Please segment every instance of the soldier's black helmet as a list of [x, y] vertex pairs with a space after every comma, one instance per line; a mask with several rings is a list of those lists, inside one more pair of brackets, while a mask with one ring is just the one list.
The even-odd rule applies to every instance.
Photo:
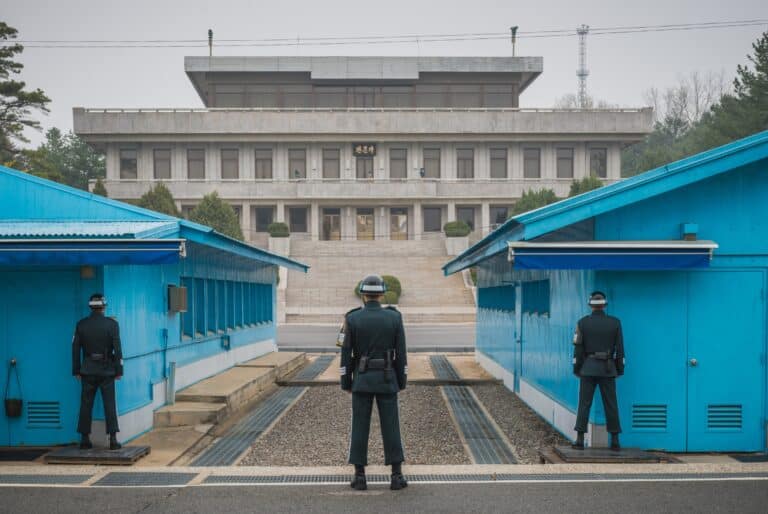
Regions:
[[386, 285], [383, 279], [380, 275], [368, 275], [360, 282], [359, 289], [359, 294], [379, 295], [383, 295], [386, 291]]
[[603, 306], [607, 305], [607, 299], [605, 293], [599, 291], [595, 291], [590, 294], [588, 304], [591, 306]]
[[90, 296], [88, 305], [92, 308], [102, 308], [107, 306], [107, 301], [105, 297], [102, 293], [95, 293]]

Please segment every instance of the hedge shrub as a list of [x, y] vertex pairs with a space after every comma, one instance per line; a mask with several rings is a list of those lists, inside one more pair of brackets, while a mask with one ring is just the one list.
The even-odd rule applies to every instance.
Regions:
[[471, 229], [467, 223], [461, 220], [449, 222], [444, 225], [444, 230], [446, 237], [464, 237], [470, 234]]
[[267, 230], [271, 237], [289, 237], [290, 233], [289, 228], [287, 224], [283, 222], [274, 222], [268, 225]]

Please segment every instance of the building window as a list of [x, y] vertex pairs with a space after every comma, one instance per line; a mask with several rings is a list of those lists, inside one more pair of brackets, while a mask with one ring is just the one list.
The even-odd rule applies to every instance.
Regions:
[[445, 100], [447, 87], [439, 85], [416, 85], [416, 107], [431, 107], [436, 108], [445, 107], [446, 103]]
[[322, 168], [323, 178], [330, 179], [336, 179], [340, 178], [340, 150], [336, 148], [335, 149], [327, 148], [322, 150]]
[[481, 106], [481, 94], [479, 85], [456, 85], [451, 86], [452, 100], [451, 105], [452, 107], [467, 108], [477, 108]]
[[120, 149], [120, 179], [137, 179], [137, 149]]
[[508, 219], [509, 215], [509, 208], [506, 206], [490, 206], [489, 215], [492, 226], [491, 228], [495, 228], [504, 223]]
[[382, 88], [382, 107], [388, 108], [409, 107], [412, 105], [412, 94], [413, 88], [406, 86], [401, 87], [397, 86], [387, 86]]
[[590, 148], [590, 175], [600, 178], [607, 178], [607, 148]]
[[256, 232], [267, 232], [269, 225], [273, 223], [274, 217], [274, 209], [271, 207], [255, 207]]
[[496, 179], [507, 178], [507, 148], [490, 148], [490, 177]]
[[221, 149], [221, 171], [222, 179], [239, 179], [239, 149]]
[[407, 149], [403, 148], [392, 148], [390, 151], [390, 179], [407, 179]]
[[442, 209], [439, 207], [424, 207], [423, 212], [424, 232], [440, 232], [442, 229]]
[[290, 86], [282, 86], [283, 105], [284, 107], [293, 108], [312, 107], [312, 91], [311, 86], [298, 85]]
[[289, 149], [289, 167], [290, 179], [306, 179], [306, 149]]
[[185, 219], [190, 219], [191, 214], [193, 210], [194, 210], [196, 206], [194, 205], [182, 205], [181, 210], [182, 217]]
[[171, 179], [171, 149], [156, 149], [153, 151], [154, 173], [154, 179]]
[[370, 87], [355, 87], [352, 94], [353, 100], [353, 106], [357, 108], [367, 108], [375, 106], [375, 97], [374, 88]]
[[272, 149], [255, 149], [255, 179], [272, 179], [273, 174], [272, 169]]
[[506, 85], [486, 85], [484, 88], [484, 107], [491, 108], [497, 108], [514, 107], [513, 86], [510, 84]]
[[356, 177], [359, 179], [374, 179], [374, 162], [373, 157], [356, 157]]
[[474, 150], [470, 148], [457, 149], [457, 178], [462, 179], [470, 179], [474, 178]]
[[205, 149], [187, 149], [187, 157], [188, 179], [205, 179]]
[[557, 164], [557, 178], [573, 178], [574, 174], [574, 152], [573, 148], [556, 148]]
[[470, 228], [473, 232], [475, 228], [475, 207], [457, 207], [456, 212], [457, 220], [465, 222]]
[[295, 233], [306, 233], [308, 225], [307, 220], [307, 207], [289, 207], [289, 218], [290, 232]]
[[346, 88], [342, 87], [330, 87], [320, 86], [315, 88], [315, 99], [316, 107], [323, 108], [343, 108], [347, 106], [347, 97]]
[[525, 282], [522, 283], [522, 313], [544, 315], [549, 314], [550, 310], [550, 281], [548, 280], [541, 280]]
[[423, 158], [424, 178], [440, 178], [441, 175], [440, 170], [441, 165], [440, 158], [440, 148], [425, 148], [423, 151]]
[[278, 97], [278, 89], [276, 85], [260, 86], [252, 85], [247, 87], [247, 107], [266, 108], [276, 108], [279, 106]]
[[220, 84], [215, 86], [215, 106], [218, 108], [240, 108], [244, 107], [244, 87], [237, 85], [222, 85]]
[[524, 158], [523, 174], [524, 178], [541, 178], [541, 152], [539, 148], [526, 148], [523, 150]]

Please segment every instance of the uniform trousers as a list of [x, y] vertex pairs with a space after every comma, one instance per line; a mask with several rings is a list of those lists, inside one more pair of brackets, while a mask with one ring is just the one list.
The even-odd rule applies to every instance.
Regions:
[[616, 392], [615, 377], [604, 377], [582, 376], [580, 379], [580, 387], [577, 417], [575, 428], [576, 432], [587, 432], [588, 423], [590, 410], [592, 405], [595, 389], [599, 386], [606, 417], [607, 431], [610, 433], [621, 433]]
[[115, 380], [115, 376], [81, 375], [81, 397], [78, 426], [77, 430], [80, 434], [87, 435], [91, 433], [92, 413], [94, 401], [97, 390], [101, 392], [106, 422], [106, 431], [110, 434], [119, 432], [118, 421], [116, 409]]
[[404, 455], [400, 431], [398, 400], [398, 393], [352, 393], [352, 430], [349, 455], [349, 464], [366, 466], [368, 459], [368, 444], [373, 402], [376, 400], [381, 426], [386, 465], [404, 462]]

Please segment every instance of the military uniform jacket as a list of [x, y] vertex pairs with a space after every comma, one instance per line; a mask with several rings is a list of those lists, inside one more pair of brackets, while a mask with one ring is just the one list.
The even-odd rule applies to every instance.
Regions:
[[624, 373], [625, 357], [621, 324], [619, 319], [598, 310], [580, 319], [575, 330], [573, 340], [574, 345], [573, 364], [575, 374], [586, 377], [615, 377]]
[[[394, 307], [383, 308], [379, 302], [367, 302], [364, 308], [352, 310], [346, 316], [346, 330], [341, 352], [341, 387], [345, 390], [368, 393], [395, 393], [406, 388], [407, 372], [407, 360], [405, 335], [401, 314]], [[369, 369], [363, 373], [358, 372], [360, 358], [367, 355], [370, 359], [382, 359], [388, 350], [394, 350], [394, 359], [392, 363], [392, 370], [388, 372], [382, 369]]]
[[114, 319], [107, 317], [100, 313], [94, 312], [89, 316], [82, 319], [77, 323], [72, 344], [72, 375], [117, 376], [123, 375], [123, 366], [121, 344], [118, 323]]

